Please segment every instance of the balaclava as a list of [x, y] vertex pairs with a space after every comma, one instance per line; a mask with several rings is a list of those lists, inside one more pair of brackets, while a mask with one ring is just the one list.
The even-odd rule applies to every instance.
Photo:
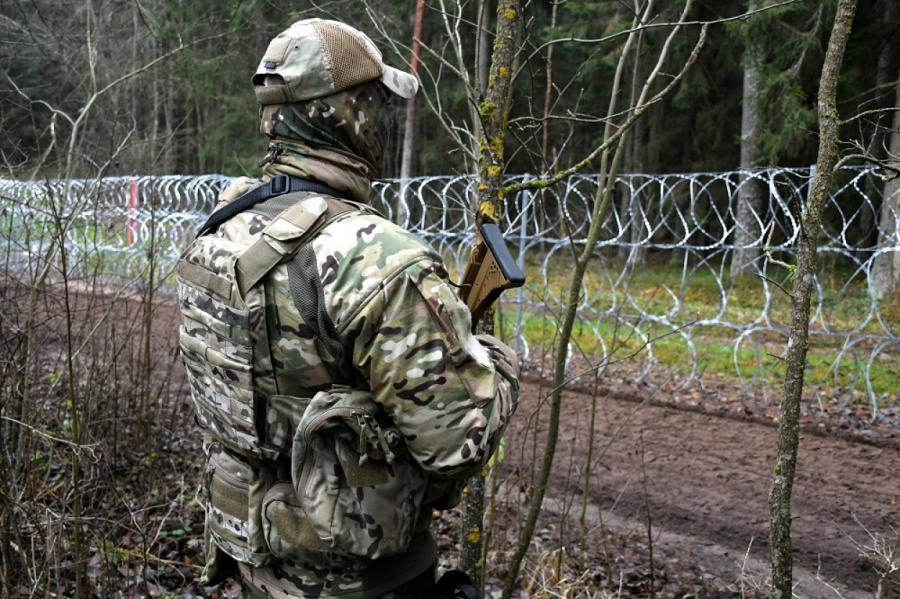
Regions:
[[361, 32], [340, 22], [317, 19], [307, 19], [296, 23], [272, 40], [253, 78], [257, 98], [260, 103], [260, 130], [270, 138], [269, 152], [263, 162], [265, 177], [283, 174], [315, 179], [349, 193], [357, 200], [368, 201], [371, 179], [377, 176], [385, 140], [390, 127], [389, 101], [392, 95], [410, 99], [416, 92], [418, 83], [415, 77], [386, 65], [374, 43]]

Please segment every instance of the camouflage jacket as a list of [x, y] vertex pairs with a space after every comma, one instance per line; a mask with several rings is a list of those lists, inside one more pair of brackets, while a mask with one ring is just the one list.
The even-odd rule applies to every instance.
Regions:
[[[341, 336], [352, 343], [354, 365], [405, 438], [410, 454], [424, 470], [441, 477], [460, 478], [477, 470], [495, 450], [504, 426], [518, 405], [518, 358], [510, 348], [493, 337], [473, 335], [469, 311], [450, 284], [440, 256], [419, 238], [378, 215], [352, 213], [331, 224], [316, 236], [313, 245], [327, 309]], [[286, 268], [281, 264], [265, 280], [271, 361], [278, 395], [302, 395], [343, 381], [334, 379], [335, 363], [306, 329], [291, 297]], [[222, 226], [220, 234], [249, 245], [263, 225], [250, 214], [241, 214]], [[254, 182], [242, 178], [223, 194], [227, 199], [252, 188]]]
[[[311, 244], [328, 314], [351, 349], [354, 374], [369, 389], [371, 401], [384, 412], [403, 440], [403, 450], [414, 467], [407, 480], [422, 487], [414, 491], [421, 507], [410, 524], [420, 530], [430, 521], [430, 504], [444, 488], [442, 481], [461, 480], [478, 470], [496, 449], [503, 430], [518, 403], [518, 361], [511, 349], [492, 337], [473, 335], [469, 311], [451, 286], [439, 255], [414, 235], [373, 213], [353, 212], [339, 217], [316, 235]], [[254, 389], [282, 402], [278, 409], [288, 417], [270, 420], [275, 445], [288, 445], [309, 403], [291, 398], [306, 398], [335, 384], [345, 384], [337, 364], [303, 320], [293, 300], [287, 267], [279, 264], [263, 280], [268, 347], [255, 354], [254, 372], [269, 371], [264, 389]], [[269, 561], [241, 565], [244, 575], [267, 581], [268, 592], [277, 587], [284, 596], [301, 596], [299, 587], [316, 587], [315, 596], [352, 595], [368, 560], [336, 554], [313, 538], [308, 551], [302, 548], [278, 556], [279, 537], [264, 539], [279, 561], [274, 565]], [[257, 214], [245, 211], [219, 227], [216, 235], [239, 246], [250, 247], [268, 223]], [[242, 177], [223, 193], [222, 202], [228, 202], [259, 183]], [[229, 520], [215, 505], [216, 489], [207, 490], [207, 517]], [[295, 505], [304, 501], [289, 489], [277, 489], [284, 502]], [[213, 447], [210, 458], [221, 469], [229, 457]], [[392, 533], [379, 525], [376, 530], [361, 528], [371, 537]], [[242, 538], [249, 532], [237, 526], [234, 537]], [[283, 469], [267, 478], [289, 478]], [[214, 536], [211, 544], [227, 545], [227, 541]], [[329, 485], [323, 473], [319, 481], [315, 484]]]

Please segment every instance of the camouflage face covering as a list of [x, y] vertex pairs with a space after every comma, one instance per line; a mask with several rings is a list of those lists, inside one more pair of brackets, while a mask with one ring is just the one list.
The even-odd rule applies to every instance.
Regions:
[[376, 80], [328, 96], [302, 102], [260, 106], [261, 132], [288, 151], [295, 150], [302, 154], [310, 154], [311, 150], [322, 149], [347, 154], [364, 162], [366, 172], [361, 174], [369, 178], [377, 177], [387, 133], [390, 129], [390, 97], [386, 89]]

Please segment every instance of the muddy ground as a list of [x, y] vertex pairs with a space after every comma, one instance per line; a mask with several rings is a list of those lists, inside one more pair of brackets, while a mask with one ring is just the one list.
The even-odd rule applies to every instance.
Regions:
[[[743, 420], [730, 413], [708, 413], [696, 406], [678, 405], [656, 392], [631, 385], [624, 391], [606, 391], [598, 396], [594, 462], [589, 491], [587, 517], [593, 540], [587, 565], [599, 571], [600, 539], [609, 539], [615, 572], [630, 572], [636, 597], [647, 571], [646, 524], [650, 515], [656, 564], [677, 591], [676, 597], [730, 597], [764, 583], [767, 567], [767, 495], [777, 431], [767, 419]], [[122, 596], [232, 596], [236, 589], [203, 590], [198, 586], [201, 516], [191, 498], [198, 472], [200, 435], [196, 433], [174, 347], [178, 308], [160, 301], [153, 311], [153, 373], [172, 375], [160, 388], [159, 411], [148, 443], [115, 442], [131, 439], [130, 418], [122, 419], [123, 430], [109, 437], [106, 395], [84, 402], [85, 442], [96, 448], [97, 458], [86, 471], [85, 515], [110, 524], [92, 528], [87, 576], [96, 597], [115, 590]], [[871, 597], [877, 575], [853, 541], [871, 544], [867, 531], [895, 540], [900, 522], [900, 442], [890, 435], [879, 439], [804, 433], [794, 501], [797, 595], [801, 597], [838, 597], [822, 580], [834, 586], [845, 597]], [[537, 552], [562, 544], [571, 556], [578, 552], [570, 544], [580, 508], [581, 488], [580, 471], [587, 458], [591, 396], [571, 389], [565, 395], [559, 448], [537, 540]], [[506, 436], [501, 495], [511, 504], [494, 537], [515, 538], [530, 491], [527, 482], [540, 458], [546, 431], [546, 405], [538, 418], [535, 411], [548, 386], [531, 377], [523, 382], [523, 400]], [[76, 306], [77, 329], [89, 331], [104, 314], [96, 355], [130, 391], [129, 379], [144, 368], [139, 354], [128, 342], [141, 318], [136, 303], [126, 299], [113, 306]], [[48, 373], [63, 371], [59, 321], [49, 318], [41, 329], [42, 363]], [[63, 386], [50, 384], [38, 424], [49, 430], [65, 430]], [[34, 493], [21, 509], [40, 514], [67, 510], [67, 497]], [[54, 451], [47, 467], [47, 488], [65, 488], [69, 470], [66, 451]], [[71, 591], [71, 555], [48, 555], [61, 596]], [[458, 536], [452, 516], [436, 517], [436, 526], [450, 554]], [[566, 534], [560, 533], [560, 513], [568, 513]], [[885, 597], [900, 597], [900, 588], [893, 586]], [[48, 301], [48, 314], [60, 314]], [[53, 449], [44, 438], [40, 449]], [[107, 388], [97, 382], [97, 393]]]
[[[776, 443], [775, 426], [645, 403], [640, 396], [619, 397], [598, 397], [595, 452], [600, 452], [591, 479], [588, 518], [595, 526], [601, 517], [612, 530], [645, 532], [648, 511], [652, 521], [655, 548], [669, 560], [677, 560], [700, 566], [712, 576], [740, 587], [741, 577], [747, 584], [765, 579], [767, 552], [767, 496]], [[793, 530], [799, 597], [838, 597], [822, 580], [827, 581], [845, 596], [872, 596], [877, 577], [870, 562], [863, 558], [856, 543], [872, 544], [867, 530], [895, 541], [900, 520], [900, 451], [893, 442], [877, 446], [848, 439], [804, 433], [802, 440], [793, 504], [795, 516]], [[579, 469], [586, 459], [591, 396], [570, 391], [564, 395], [560, 442], [545, 506], [551, 510], [566, 510], [576, 519], [580, 508]], [[534, 416], [539, 398], [546, 396], [547, 386], [533, 379], [524, 382], [522, 402], [508, 434], [505, 470], [508, 482], [529, 478], [533, 462]], [[543, 416], [537, 425], [539, 447], [542, 447], [547, 418]], [[900, 596], [900, 587], [894, 586], [886, 596]]]

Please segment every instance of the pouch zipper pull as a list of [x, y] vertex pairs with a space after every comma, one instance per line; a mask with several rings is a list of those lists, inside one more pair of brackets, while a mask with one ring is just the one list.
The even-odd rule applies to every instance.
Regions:
[[364, 466], [368, 460], [368, 436], [371, 434], [368, 423], [363, 412], [357, 412], [355, 415], [360, 429], [358, 445], [358, 452], [360, 455], [358, 463], [360, 467]]

